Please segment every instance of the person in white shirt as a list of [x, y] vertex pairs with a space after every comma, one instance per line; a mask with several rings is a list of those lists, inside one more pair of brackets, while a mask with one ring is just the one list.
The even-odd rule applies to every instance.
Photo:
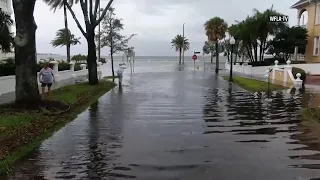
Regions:
[[116, 72], [117, 75], [119, 80], [119, 85], [122, 85], [123, 73], [126, 68], [126, 64], [124, 63], [120, 64], [119, 65], [118, 70]]

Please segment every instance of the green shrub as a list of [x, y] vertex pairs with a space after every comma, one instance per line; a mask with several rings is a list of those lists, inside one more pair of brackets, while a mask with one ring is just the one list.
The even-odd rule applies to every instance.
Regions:
[[79, 55], [75, 55], [70, 59], [76, 61], [86, 60], [87, 58], [87, 56], [85, 55], [77, 54]]
[[10, 64], [1, 63], [0, 66], [0, 77], [2, 76], [6, 76], [15, 75], [15, 64], [12, 64], [8, 63]]
[[80, 63], [76, 63], [74, 69], [76, 71], [82, 70], [81, 69], [81, 65], [80, 67], [81, 64]]
[[70, 70], [70, 64], [67, 62], [60, 62], [58, 65], [58, 70], [61, 71]]
[[303, 69], [295, 67], [292, 67], [292, 73], [295, 79], [297, 78], [296, 75], [298, 73], [302, 74], [301, 75], [300, 79], [303, 80], [303, 84], [304, 83], [306, 79], [306, 75], [307, 75], [305, 71]]

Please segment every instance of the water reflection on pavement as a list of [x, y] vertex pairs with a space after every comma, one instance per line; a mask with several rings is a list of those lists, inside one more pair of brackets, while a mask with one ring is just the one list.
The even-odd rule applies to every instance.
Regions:
[[186, 70], [181, 71], [175, 70], [168, 72], [137, 73], [127, 78], [122, 89], [116, 88], [105, 95], [96, 103], [48, 140], [28, 159], [17, 168], [11, 179], [112, 179], [173, 180], [177, 179], [192, 180], [229, 180], [233, 179], [242, 180], [305, 180], [315, 178], [320, 178], [320, 156], [318, 150], [320, 149], [319, 138], [308, 128], [300, 125], [299, 110], [303, 100], [302, 96], [293, 97], [283, 92], [273, 94], [274, 101], [269, 103], [237, 88], [211, 73], [194, 72]]

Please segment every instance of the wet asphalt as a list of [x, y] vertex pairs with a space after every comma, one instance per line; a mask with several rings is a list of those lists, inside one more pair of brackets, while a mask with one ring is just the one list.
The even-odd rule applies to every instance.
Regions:
[[117, 180], [124, 179], [159, 180], [293, 180], [306, 180], [320, 178], [320, 161], [318, 137], [309, 135], [310, 130], [306, 128], [301, 128], [299, 113], [302, 102], [298, 95], [291, 96], [283, 92], [272, 93], [272, 102], [266, 101], [230, 84], [211, 72], [194, 72], [189, 67], [182, 71], [173, 68], [164, 72], [137, 72], [132, 77], [126, 76], [122, 88], [117, 87], [103, 96], [75, 119], [43, 143], [39, 149], [17, 167], [10, 179], [18, 180], [69, 179], [109, 179]]

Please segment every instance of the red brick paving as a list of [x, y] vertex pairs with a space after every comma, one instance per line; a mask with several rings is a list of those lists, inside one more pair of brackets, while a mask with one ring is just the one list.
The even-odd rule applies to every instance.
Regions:
[[306, 81], [305, 84], [314, 85], [320, 85], [320, 75], [307, 75]]

